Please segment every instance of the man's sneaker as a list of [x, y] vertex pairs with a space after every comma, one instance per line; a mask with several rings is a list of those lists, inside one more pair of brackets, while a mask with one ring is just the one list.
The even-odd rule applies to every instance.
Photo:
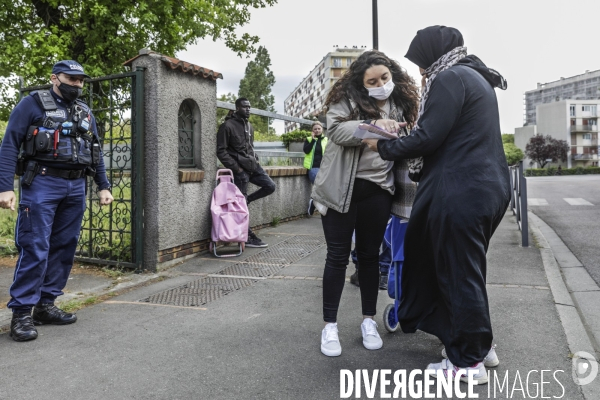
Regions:
[[388, 286], [388, 275], [380, 275], [379, 284], [379, 289], [382, 290], [387, 290]]
[[354, 273], [350, 276], [350, 283], [356, 286], [359, 286], [358, 273], [358, 269], [356, 269]]
[[263, 248], [269, 246], [260, 239], [253, 233], [249, 233], [247, 242], [245, 244], [246, 247], [259, 248]]
[[[495, 352], [496, 345], [494, 344], [483, 361], [485, 367], [488, 368], [493, 368], [498, 366], [499, 364], [499, 360], [496, 351]], [[445, 359], [447, 358], [447, 354], [445, 348], [443, 348], [441, 353], [442, 355]]]
[[47, 303], [43, 304], [34, 306], [32, 318], [35, 325], [42, 325], [46, 324], [61, 325], [65, 325], [74, 323], [78, 320], [75, 314], [68, 313], [60, 309], [51, 303]]
[[337, 323], [328, 323], [322, 331], [321, 344], [321, 351], [324, 355], [332, 357], [341, 355], [341, 351], [342, 351], [338, 335]]
[[361, 328], [363, 339], [363, 344], [366, 349], [372, 350], [376, 350], [381, 348], [383, 344], [382, 339], [381, 339], [377, 330], [377, 323], [371, 318], [364, 318], [362, 323]]
[[308, 215], [311, 216], [314, 214], [316, 206], [315, 208], [315, 206], [312, 197], [309, 201], [308, 211]]
[[31, 315], [28, 313], [13, 313], [11, 322], [10, 327], [10, 331], [9, 336], [15, 341], [21, 342], [22, 341], [27, 341], [37, 339], [38, 333], [33, 323]]
[[442, 369], [444, 377], [448, 378], [449, 374], [452, 374], [452, 380], [456, 377], [459, 371], [463, 370], [465, 372], [460, 375], [460, 381], [467, 383], [470, 381], [468, 377], [469, 371], [474, 370], [475, 372], [472, 379], [474, 385], [484, 384], [488, 383], [488, 376], [483, 362], [478, 363], [470, 367], [462, 368], [455, 366], [447, 359], [443, 359], [441, 363], [432, 363], [427, 366], [427, 370], [435, 371], [431, 374], [437, 377], [437, 371]]

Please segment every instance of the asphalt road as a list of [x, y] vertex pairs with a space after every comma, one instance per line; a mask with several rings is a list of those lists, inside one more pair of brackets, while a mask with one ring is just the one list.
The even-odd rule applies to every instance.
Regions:
[[595, 281], [600, 285], [600, 175], [582, 175], [578, 176], [536, 177], [527, 178], [528, 208], [547, 223], [557, 234], [584, 266]]

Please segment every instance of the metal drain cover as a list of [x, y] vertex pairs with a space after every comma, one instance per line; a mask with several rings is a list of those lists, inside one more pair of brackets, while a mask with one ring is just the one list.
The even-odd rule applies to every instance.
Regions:
[[195, 280], [178, 287], [166, 290], [138, 301], [156, 304], [182, 306], [189, 307], [199, 307], [230, 293], [251, 285], [257, 281], [254, 277], [267, 277], [275, 275], [280, 269], [297, 261], [309, 255], [325, 245], [324, 236], [294, 236], [249, 257], [244, 260], [224, 268], [216, 273], [220, 275], [238, 276], [241, 278], [219, 277], [207, 277]]
[[149, 303], [181, 306], [194, 307], [201, 306], [239, 289], [251, 285], [254, 281], [250, 279], [244, 279], [212, 277], [208, 277], [193, 281], [181, 286], [152, 295], [139, 301]]

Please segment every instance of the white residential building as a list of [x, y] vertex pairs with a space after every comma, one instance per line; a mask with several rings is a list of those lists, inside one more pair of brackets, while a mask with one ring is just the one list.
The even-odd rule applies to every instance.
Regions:
[[583, 74], [565, 78], [561, 77], [560, 80], [546, 83], [538, 83], [536, 89], [525, 92], [524, 99], [524, 117], [523, 126], [534, 125], [537, 123], [536, 114], [536, 107], [539, 105], [570, 99], [577, 100], [600, 100], [600, 69], [593, 71], [587, 71]]
[[[310, 119], [320, 114], [330, 89], [348, 68], [366, 49], [353, 48], [337, 48], [325, 56], [291, 93], [284, 101], [284, 114], [295, 117]], [[297, 123], [289, 122], [285, 122], [285, 132], [289, 132], [300, 127]]]
[[[598, 110], [600, 106], [600, 100], [580, 100], [568, 99], [542, 104], [536, 106], [536, 124], [531, 124], [515, 129], [515, 145], [523, 151], [532, 136], [538, 134], [551, 136], [556, 139], [567, 141], [570, 147], [570, 152], [567, 162], [552, 165], [561, 165], [571, 168], [575, 167], [598, 166]], [[524, 167], [537, 167], [527, 158], [524, 163]]]

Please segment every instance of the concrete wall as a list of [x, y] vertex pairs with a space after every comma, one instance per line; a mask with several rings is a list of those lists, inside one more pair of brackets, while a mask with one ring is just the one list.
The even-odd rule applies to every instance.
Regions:
[[[145, 182], [144, 201], [145, 245], [144, 268], [154, 270], [158, 262], [158, 251], [199, 240], [210, 235], [210, 223], [209, 206], [212, 190], [214, 186], [212, 178], [216, 173], [216, 137], [216, 82], [168, 68], [156, 54], [146, 54], [139, 57], [133, 61], [132, 68], [145, 67]], [[178, 114], [180, 106], [186, 100], [190, 100], [194, 105], [193, 115], [196, 120], [194, 135], [196, 158], [204, 169], [206, 179], [200, 182], [192, 182], [180, 183], [178, 173]]]
[[[163, 62], [160, 54], [148, 53], [139, 56], [131, 62], [132, 70], [142, 66], [145, 70], [145, 127], [144, 164], [144, 269], [155, 270], [183, 260], [207, 248], [210, 238], [211, 223], [210, 204], [217, 169], [216, 142], [217, 123], [216, 116], [216, 81], [168, 67]], [[277, 188], [275, 193], [250, 205], [250, 226], [258, 226], [270, 223], [275, 218], [284, 219], [306, 213], [310, 185], [306, 176], [297, 170], [292, 176], [274, 177]], [[178, 167], [179, 142], [178, 137], [178, 115], [181, 104], [185, 101], [193, 103], [193, 115], [196, 122], [194, 129], [194, 152], [196, 167], [192, 173], [204, 173], [204, 178], [194, 182], [180, 182], [180, 172], [187, 171]], [[257, 189], [250, 185], [249, 193]]]
[[[514, 140], [515, 146], [522, 150], [525, 154], [525, 149], [527, 144], [531, 138], [537, 134], [537, 126], [535, 125], [522, 126], [524, 127], [515, 128], [514, 136]], [[530, 165], [531, 161], [526, 155], [523, 161], [523, 165], [525, 169], [533, 167]]]
[[[538, 134], [547, 135], [559, 140], [566, 140], [570, 147], [571, 143], [569, 109], [569, 105], [568, 101], [559, 101], [557, 102], [543, 104], [536, 107], [537, 121], [537, 130]], [[551, 163], [547, 164], [547, 167], [551, 166], [556, 167], [560, 166], [570, 168], [571, 166], [571, 156], [569, 154], [566, 162]]]

